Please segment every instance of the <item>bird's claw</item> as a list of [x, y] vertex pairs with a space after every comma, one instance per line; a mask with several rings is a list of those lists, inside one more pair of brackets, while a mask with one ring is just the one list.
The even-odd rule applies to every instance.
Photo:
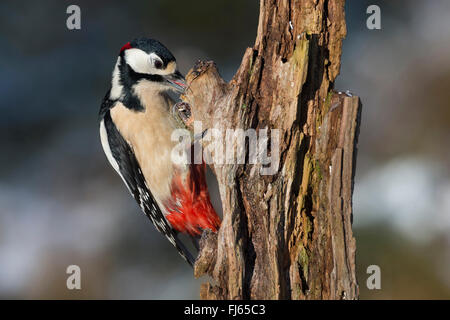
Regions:
[[172, 111], [174, 115], [179, 117], [184, 123], [186, 126], [190, 126], [193, 120], [191, 111], [191, 107], [189, 103], [185, 102], [178, 102], [173, 106]]

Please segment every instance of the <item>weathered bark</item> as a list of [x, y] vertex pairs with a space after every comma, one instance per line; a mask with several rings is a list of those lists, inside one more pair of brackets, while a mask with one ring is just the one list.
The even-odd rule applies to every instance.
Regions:
[[260, 175], [261, 164], [212, 165], [219, 184], [224, 215], [220, 230], [217, 234], [207, 233], [202, 240], [200, 254], [195, 266], [196, 277], [209, 274], [214, 283], [204, 283], [201, 289], [201, 297], [205, 299], [354, 299], [359, 296], [355, 272], [355, 241], [352, 234], [352, 197], [360, 107], [359, 98], [332, 92], [334, 81], [339, 72], [342, 41], [346, 33], [344, 10], [344, 0], [291, 0], [275, 1], [261, 0], [257, 37], [254, 47], [246, 50], [240, 68], [229, 83], [222, 80], [213, 62], [200, 62], [187, 74], [188, 89], [183, 99], [191, 105], [193, 119], [202, 122], [204, 128], [280, 129], [280, 160], [278, 169], [274, 175]]

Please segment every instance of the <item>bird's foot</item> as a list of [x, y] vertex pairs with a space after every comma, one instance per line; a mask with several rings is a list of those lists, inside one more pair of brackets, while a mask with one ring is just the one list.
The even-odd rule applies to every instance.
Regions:
[[188, 127], [192, 126], [193, 120], [190, 103], [184, 102], [178, 102], [173, 106], [172, 111], [174, 116], [180, 118], [183, 123]]

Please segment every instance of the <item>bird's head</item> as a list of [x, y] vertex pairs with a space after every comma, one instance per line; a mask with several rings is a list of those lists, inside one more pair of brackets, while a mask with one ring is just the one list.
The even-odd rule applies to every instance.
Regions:
[[185, 81], [183, 75], [178, 71], [175, 57], [172, 54], [163, 44], [156, 40], [145, 38], [138, 38], [124, 45], [120, 51], [118, 60], [113, 75], [113, 90], [116, 81], [116, 86], [126, 86], [131, 87], [141, 81], [146, 81], [153, 88], [160, 91], [171, 90], [181, 93], [186, 87]]

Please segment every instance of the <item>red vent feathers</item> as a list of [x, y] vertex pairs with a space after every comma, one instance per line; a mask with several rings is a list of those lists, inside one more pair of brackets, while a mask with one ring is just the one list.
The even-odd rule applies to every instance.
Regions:
[[180, 177], [175, 177], [172, 184], [172, 199], [179, 202], [182, 206], [169, 206], [168, 211], [169, 213], [166, 217], [172, 227], [178, 231], [194, 235], [200, 235], [202, 229], [209, 229], [216, 233], [220, 225], [220, 219], [211, 204], [205, 178], [205, 164], [192, 165], [188, 174], [187, 180], [187, 184], [183, 183]]

